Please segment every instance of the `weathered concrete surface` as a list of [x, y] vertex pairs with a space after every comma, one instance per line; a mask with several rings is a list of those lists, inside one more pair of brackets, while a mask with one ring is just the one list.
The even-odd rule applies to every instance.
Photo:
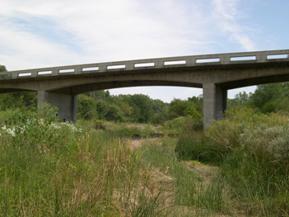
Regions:
[[57, 107], [58, 109], [58, 116], [64, 121], [69, 121], [74, 122], [76, 119], [76, 96], [72, 95], [57, 93], [42, 91], [38, 91], [38, 106], [39, 108], [46, 103], [51, 104]]
[[59, 107], [59, 115], [65, 120], [75, 120], [75, 113], [76, 109], [75, 96], [80, 93], [96, 90], [124, 87], [143, 86], [177, 86], [196, 87], [203, 88], [204, 92], [204, 106], [203, 110], [204, 118], [204, 126], [208, 127], [214, 120], [222, 118], [226, 106], [227, 90], [229, 89], [265, 83], [289, 81], [289, 50], [279, 50], [275, 51], [269, 51], [238, 53], [218, 54], [151, 59], [90, 64], [34, 69], [6, 72], [0, 73], [0, 92], [6, 92], [18, 90], [27, 90], [38, 91], [39, 95], [39, 105], [42, 102], [48, 102]]
[[204, 83], [203, 86], [203, 114], [207, 114], [203, 116], [204, 120], [204, 127], [207, 128], [214, 120], [218, 120], [223, 118], [225, 109], [226, 109], [227, 95], [227, 90], [222, 88], [222, 87], [213, 83]]

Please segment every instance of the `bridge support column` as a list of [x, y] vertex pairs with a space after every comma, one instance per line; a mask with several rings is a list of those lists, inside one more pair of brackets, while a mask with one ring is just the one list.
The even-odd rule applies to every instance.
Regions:
[[223, 89], [222, 87], [217, 85], [213, 83], [206, 83], [204, 84], [203, 85], [203, 124], [205, 129], [208, 128], [213, 121], [216, 120], [222, 119], [224, 117], [224, 113], [226, 109], [227, 99], [227, 90]]
[[50, 92], [44, 91], [38, 91], [38, 108], [45, 103], [47, 103], [57, 107], [58, 109], [58, 115], [60, 119], [64, 121], [75, 122], [76, 120], [76, 96], [74, 95], [63, 94]]

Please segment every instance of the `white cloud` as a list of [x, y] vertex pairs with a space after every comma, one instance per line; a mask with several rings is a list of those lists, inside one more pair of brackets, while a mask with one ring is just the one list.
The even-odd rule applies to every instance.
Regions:
[[[185, 5], [173, 0], [165, 0], [155, 1], [151, 0], [143, 1], [124, 0], [120, 1], [116, 0], [87, 0], [84, 2], [73, 0], [59, 0], [42, 1], [30, 0], [26, 1], [12, 0], [2, 0], [0, 16], [7, 19], [22, 16], [26, 16], [35, 17], [44, 16], [50, 19], [56, 20], [63, 30], [71, 33], [77, 39], [76, 43], [83, 49], [83, 53], [72, 53], [60, 44], [54, 44], [38, 36], [37, 33], [19, 31], [13, 27], [4, 26], [10, 33], [11, 46], [15, 45], [15, 53], [21, 54], [26, 63], [24, 65], [20, 62], [9, 56], [14, 61], [5, 62], [9, 68], [18, 68], [37, 65], [59, 64], [59, 60], [63, 61], [63, 64], [71, 64], [85, 62], [107, 61], [116, 60], [190, 54], [208, 50], [209, 44], [208, 32], [206, 28], [202, 28], [205, 21], [202, 19], [202, 15], [197, 7], [193, 8], [194, 11], [188, 11], [186, 3]], [[27, 54], [23, 53], [25, 46], [29, 56], [36, 58], [27, 58]], [[54, 49], [55, 51], [53, 57], [51, 53]], [[7, 35], [2, 34], [2, 39]], [[4, 43], [0, 42], [0, 46]], [[79, 59], [75, 58], [79, 55]]]
[[[201, 1], [169, 0], [142, 0], [138, 1], [130, 0], [87, 0], [83, 1], [75, 0], [1, 0], [0, 23], [1, 30], [0, 37], [0, 64], [5, 64], [9, 70], [37, 67], [119, 60], [166, 56], [189, 55], [193, 54], [214, 52], [214, 42], [215, 29], [207, 26], [213, 26], [216, 22], [209, 17], [208, 4]], [[227, 33], [242, 46], [247, 50], [254, 48], [254, 43], [245, 33], [243, 27], [236, 21], [238, 3], [234, 0], [209, 0], [214, 2], [214, 13], [220, 24], [221, 29]], [[200, 91], [194, 89], [170, 88], [144, 88], [141, 93], [147, 93], [153, 97], [168, 100], [174, 97], [186, 98], [191, 95], [199, 95]], [[61, 40], [51, 40], [49, 32], [54, 30], [48, 25], [53, 25], [57, 23], [58, 28], [62, 31], [70, 34], [72, 38], [67, 44], [74, 44], [82, 49], [71, 49], [63, 44]], [[33, 28], [33, 19], [40, 17], [53, 21], [43, 25], [45, 34], [28, 30], [26, 24], [21, 22], [21, 18], [29, 17]], [[126, 89], [111, 91], [115, 93], [139, 92], [140, 88]], [[18, 26], [14, 23], [19, 21]], [[171, 97], [167, 98], [169, 92]]]
[[68, 59], [76, 61], [77, 59], [76, 55], [71, 53], [65, 48], [55, 44], [51, 43], [28, 32], [16, 31], [9, 29], [1, 29], [0, 40], [0, 47], [4, 48], [0, 55], [1, 63], [6, 65], [10, 68], [19, 69], [48, 65], [68, 63]]
[[235, 41], [241, 45], [244, 49], [249, 51], [251, 50], [255, 50], [256, 46], [254, 42], [246, 32], [248, 28], [241, 25], [238, 21], [238, 17], [240, 16], [240, 12], [239, 11], [241, 10], [239, 6], [240, 2], [240, 0], [213, 0], [213, 7], [214, 15], [216, 19], [216, 23], [222, 31], [223, 31], [227, 34]]

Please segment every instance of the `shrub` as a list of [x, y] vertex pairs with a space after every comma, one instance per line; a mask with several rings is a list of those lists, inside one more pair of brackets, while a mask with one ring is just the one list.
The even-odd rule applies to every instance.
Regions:
[[200, 121], [195, 121], [192, 117], [188, 116], [182, 116], [168, 121], [164, 123], [164, 127], [165, 131], [167, 131], [168, 134], [177, 135], [178, 135], [185, 132], [189, 132], [202, 130], [202, 123], [198, 122]]
[[226, 157], [226, 150], [222, 149], [215, 144], [211, 142], [206, 140], [206, 139], [202, 133], [194, 132], [189, 133], [191, 134], [184, 134], [179, 137], [176, 146], [175, 151], [178, 158], [178, 159], [183, 160], [196, 160], [202, 162], [215, 164], [219, 164], [223, 159], [225, 155]]
[[206, 139], [210, 141], [214, 144], [217, 151], [224, 150], [225, 156], [222, 160], [221, 166], [222, 170], [222, 177], [230, 186], [232, 190], [233, 196], [247, 205], [244, 209], [247, 215], [270, 216], [288, 216], [289, 208], [286, 204], [289, 193], [282, 189], [288, 189], [289, 185], [288, 183], [289, 177], [288, 169], [289, 155], [289, 122], [288, 117], [281, 114], [268, 114], [252, 113], [251, 109], [241, 110], [229, 111], [225, 120], [215, 122], [206, 133]]
[[264, 157], [267, 160], [274, 164], [285, 164], [289, 162], [289, 122], [288, 125], [281, 125], [272, 127], [264, 126], [262, 124], [254, 129], [246, 129], [240, 138], [240, 142], [250, 153], [255, 155], [260, 158]]
[[21, 125], [23, 125], [24, 124], [34, 116], [34, 118], [36, 113], [28, 110], [20, 109], [17, 109], [13, 110], [9, 110], [1, 111], [0, 114], [0, 125], [2, 126], [4, 125], [9, 126], [13, 126], [18, 124]]
[[214, 122], [210, 128], [206, 131], [206, 137], [209, 142], [214, 144], [216, 147], [222, 150], [227, 153], [230, 152], [239, 145], [239, 137], [243, 130], [243, 126], [241, 123], [234, 121], [226, 120], [222, 120], [220, 121]]
[[97, 130], [105, 130], [106, 128], [104, 121], [100, 120], [96, 120], [95, 119], [93, 128]]
[[242, 140], [246, 137], [244, 134], [255, 130], [260, 128], [265, 129], [278, 126], [288, 124], [288, 117], [280, 114], [274, 114], [268, 115], [255, 112], [253, 109], [247, 108], [237, 109], [233, 109], [228, 111], [226, 115], [226, 119], [214, 122], [206, 132], [205, 134], [208, 141], [215, 144], [216, 147], [228, 153], [233, 151], [234, 149], [239, 148], [245, 144], [241, 141], [241, 137], [243, 134]]
[[78, 98], [77, 112], [79, 117], [83, 119], [88, 120], [95, 118], [97, 116], [96, 107], [96, 100], [89, 96], [81, 94]]
[[54, 122], [58, 120], [58, 109], [57, 107], [50, 104], [47, 104], [45, 103], [43, 104], [39, 107], [37, 111], [38, 115], [38, 118], [48, 121], [49, 123]]
[[116, 124], [118, 125], [113, 125], [109, 127], [108, 126], [106, 130], [114, 137], [127, 138], [135, 138], [133, 139], [152, 137], [157, 136], [161, 133], [158, 133], [158, 129], [155, 127], [151, 125], [147, 124]]

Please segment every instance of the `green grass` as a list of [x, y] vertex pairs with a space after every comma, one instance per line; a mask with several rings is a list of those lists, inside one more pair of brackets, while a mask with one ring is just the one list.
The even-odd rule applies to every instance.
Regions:
[[93, 120], [87, 121], [83, 120], [79, 120], [77, 124], [79, 126], [86, 129], [93, 129], [107, 132], [111, 137], [120, 138], [130, 138], [135, 139], [146, 138], [161, 137], [164, 135], [163, 130], [160, 126], [155, 126], [150, 124], [130, 123], [117, 123], [99, 120]]
[[129, 139], [149, 138], [162, 135], [161, 127], [141, 124], [121, 124], [105, 122], [79, 122], [76, 126], [55, 122], [52, 117], [44, 120], [45, 114], [19, 113], [19, 123], [14, 117], [5, 119], [0, 128], [0, 216], [61, 216], [143, 217], [167, 216], [172, 217], [201, 216], [246, 216], [289, 217], [289, 171], [288, 167], [289, 155], [288, 140], [289, 130], [287, 118], [276, 115], [256, 116], [252, 114], [249, 120], [235, 116], [214, 124], [205, 134], [187, 124], [177, 138], [163, 137], [147, 141], [134, 151], [129, 149]]
[[214, 201], [219, 190], [209, 194], [209, 188], [200, 186], [201, 178], [190, 170], [181, 162], [177, 158], [175, 151], [176, 140], [171, 138], [157, 139], [162, 144], [157, 144], [152, 139], [151, 144], [147, 144], [135, 151], [131, 151], [126, 143], [128, 138], [134, 138], [132, 133], [127, 133], [126, 130], [130, 131], [135, 128], [142, 129], [143, 137], [149, 137], [155, 128], [145, 125], [118, 125], [106, 123], [106, 128], [82, 127], [48, 121], [31, 115], [16, 126], [13, 122], [0, 130], [1, 135], [0, 144], [0, 216], [89, 216], [138, 217], [175, 216], [179, 217], [188, 216], [188, 209], [199, 215], [206, 209], [217, 213], [222, 212], [222, 208], [215, 204], [207, 203], [205, 198]]
[[[203, 185], [202, 177], [188, 169], [182, 162], [178, 160], [175, 151], [176, 140], [169, 138], [163, 140], [161, 145], [148, 144], [139, 150], [142, 154], [142, 158], [145, 164], [159, 169], [165, 174], [173, 178], [174, 182], [174, 207], [187, 207], [183, 210], [194, 210], [194, 213], [198, 216], [203, 214], [207, 216], [211, 214], [225, 213], [229, 212], [227, 204], [224, 200], [223, 184], [222, 180], [213, 179], [213, 182], [207, 185]], [[186, 216], [184, 212], [181, 216]]]
[[20, 130], [24, 126], [19, 126], [19, 132], [14, 136], [1, 131], [0, 158], [0, 216], [159, 216], [157, 195], [143, 194], [149, 180], [145, 175], [148, 168], [142, 166], [139, 156], [129, 150], [123, 140], [111, 137], [108, 133], [93, 130], [79, 131], [68, 125], [60, 125], [56, 127], [48, 123], [43, 123], [35, 121], [29, 125], [27, 123], [24, 130]]
[[[289, 216], [289, 196], [288, 192], [289, 186], [289, 169], [288, 165], [289, 159], [289, 132], [288, 117], [283, 115], [275, 114], [268, 115], [253, 113], [248, 114], [246, 110], [246, 115], [242, 112], [228, 115], [227, 119], [214, 123], [203, 136], [196, 136], [194, 132], [186, 132], [179, 138], [176, 149], [177, 155], [179, 159], [191, 160], [196, 160], [213, 165], [219, 165], [220, 171], [216, 182], [213, 186], [209, 187], [207, 192], [209, 197], [204, 192], [204, 199], [200, 198], [201, 205], [208, 206], [215, 210], [221, 210], [229, 205], [231, 210], [238, 213], [239, 212], [246, 216], [285, 217]], [[228, 194], [218, 198], [222, 193], [221, 188], [225, 188]], [[212, 192], [213, 196], [209, 196]]]

